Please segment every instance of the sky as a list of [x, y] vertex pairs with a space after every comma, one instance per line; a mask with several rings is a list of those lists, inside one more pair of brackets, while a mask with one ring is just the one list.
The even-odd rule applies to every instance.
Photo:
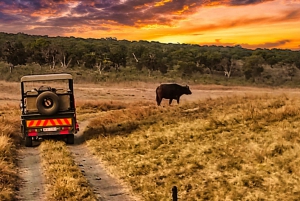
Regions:
[[58, 36], [88, 38], [103, 38], [112, 37], [121, 40], [137, 41], [141, 40], [156, 41], [163, 43], [170, 43], [227, 46], [234, 46], [239, 45], [248, 49], [265, 48], [269, 49], [276, 48], [283, 49], [300, 50], [300, 0], [81, 0], [0, 0], [0, 32], [11, 33], [23, 33], [33, 35], [47, 35], [53, 37]]

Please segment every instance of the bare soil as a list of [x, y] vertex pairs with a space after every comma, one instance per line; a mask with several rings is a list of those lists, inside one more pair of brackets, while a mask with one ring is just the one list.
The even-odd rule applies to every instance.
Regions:
[[91, 153], [87, 148], [86, 144], [84, 143], [83, 132], [89, 121], [85, 121], [83, 122], [79, 122], [80, 128], [80, 132], [76, 134], [75, 139], [75, 144], [68, 146], [71, 151], [74, 158], [75, 162], [81, 170], [82, 173], [88, 181], [92, 188], [95, 194], [99, 201], [133, 201], [138, 199], [133, 197], [130, 193], [128, 189], [119, 181], [111, 175], [106, 172], [105, 168], [97, 158], [93, 155]]
[[18, 157], [19, 165], [19, 173], [21, 178], [21, 182], [20, 191], [19, 191], [17, 196], [18, 200], [27, 201], [31, 201], [36, 200], [43, 201], [45, 196], [44, 195], [44, 184], [45, 186], [44, 179], [43, 179], [41, 166], [39, 152], [38, 147], [34, 147], [30, 148], [23, 148], [19, 150], [19, 159]]
[[[93, 189], [99, 200], [107, 200], [111, 201], [124, 200], [139, 200], [130, 195], [129, 189], [111, 175], [105, 171], [105, 167], [89, 152], [84, 142], [84, 137], [82, 134], [90, 119], [83, 122], [79, 122], [81, 132], [75, 137], [75, 145], [69, 146], [77, 164], [89, 182]], [[152, 84], [139, 84], [128, 86], [106, 86], [82, 84], [83, 85], [75, 85], [75, 94], [76, 102], [97, 100], [110, 101], [122, 101], [126, 102], [147, 101], [156, 105], [155, 98], [155, 90], [158, 85]], [[20, 200], [43, 200], [44, 194], [44, 186], [43, 175], [40, 164], [39, 153], [38, 147], [24, 148], [20, 149], [19, 158], [19, 173], [22, 179], [19, 194], [18, 196]], [[223, 96], [254, 94], [285, 94], [295, 96], [300, 96], [300, 92], [295, 89], [275, 89], [243, 87], [202, 86], [199, 85], [195, 86], [189, 86], [193, 94], [188, 96], [184, 95], [180, 98], [181, 103], [203, 99], [212, 98], [217, 98]], [[7, 103], [19, 104], [19, 85], [15, 83], [0, 82], [0, 91], [1, 96], [0, 100], [0, 104]], [[163, 99], [162, 106], [167, 107], [168, 101]], [[11, 92], [1, 90], [6, 87], [9, 88]], [[178, 105], [175, 101], [171, 105]], [[12, 94], [11, 90], [17, 92]]]
[[126, 201], [137, 200], [130, 196], [129, 190], [127, 191], [125, 186], [121, 185], [120, 182], [106, 172], [104, 167], [97, 159], [97, 158], [90, 153], [85, 144], [78, 144], [80, 145], [69, 146], [70, 149], [74, 157], [76, 163], [81, 170], [82, 173], [88, 181], [92, 188], [98, 200], [105, 201]]

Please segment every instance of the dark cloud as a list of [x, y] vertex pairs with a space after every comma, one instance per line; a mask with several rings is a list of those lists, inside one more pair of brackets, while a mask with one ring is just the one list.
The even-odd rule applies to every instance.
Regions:
[[81, 14], [85, 14], [85, 19], [90, 20], [111, 20], [120, 24], [131, 26], [137, 26], [145, 24], [164, 24], [168, 25], [175, 19], [180, 19], [184, 18], [184, 14], [194, 13], [197, 7], [201, 6], [201, 1], [192, 0], [184, 1], [174, 0], [160, 5], [155, 2], [157, 1], [149, 0], [140, 1], [134, 0], [130, 0], [123, 3], [108, 1], [102, 1], [102, 3], [92, 3], [91, 1], [87, 1], [80, 3], [80, 5], [73, 10], [73, 13]]
[[[293, 41], [288, 39], [283, 40], [275, 41], [277, 42], [272, 42], [257, 44], [252, 44], [244, 43], [240, 44], [234, 43], [223, 43], [222, 44], [221, 39], [215, 39], [215, 42], [209, 43], [201, 43], [198, 45], [208, 45], [225, 46], [234, 46], [239, 45], [244, 48], [251, 49], [262, 48], [271, 49], [276, 48], [280, 48], [284, 45], [286, 45]], [[299, 44], [299, 48], [300, 50], [300, 46]]]
[[288, 44], [292, 41], [288, 39], [284, 39], [286, 40], [280, 40], [275, 42], [271, 42], [259, 44], [252, 45], [246, 44], [240, 44], [241, 46], [245, 48], [254, 49], [258, 47], [263, 48], [270, 49], [275, 48], [279, 48], [284, 45]]
[[[165, 25], [169, 26], [176, 25], [177, 22], [186, 18], [190, 15], [200, 11], [204, 6], [219, 5], [234, 6], [258, 4], [274, 0], [174, 0], [170, 1], [154, 0], [61, 0], [0, 0], [0, 31], [16, 33], [21, 32], [33, 34], [50, 35], [63, 35], [66, 33], [79, 32], [81, 26], [89, 27], [90, 30], [108, 30], [113, 26], [129, 26], [142, 27], [146, 25]], [[254, 24], [267, 23], [279, 21], [294, 20], [300, 19], [300, 11], [296, 9], [291, 11], [287, 11], [284, 15], [273, 18], [264, 17], [251, 19], [249, 16], [242, 19], [227, 19], [219, 24], [208, 24], [197, 27], [189, 27], [174, 34], [184, 34], [197, 35], [199, 32]]]
[[271, 1], [275, 1], [273, 0], [231, 0], [229, 3], [229, 5], [237, 6], [242, 5], [246, 5], [257, 4], [266, 2]]
[[209, 3], [217, 2], [220, 4], [239, 5], [254, 4], [264, 2], [263, 0], [233, 0], [228, 3], [228, 1], [200, 0], [182, 0], [162, 1], [160, 2], [156, 0], [129, 0], [125, 1], [115, 0], [81, 0], [83, 1], [75, 0], [2, 0], [0, 4], [0, 13], [1, 19], [7, 18], [14, 19], [11, 15], [17, 15], [24, 16], [27, 18], [40, 15], [51, 16], [51, 20], [45, 21], [45, 25], [50, 26], [55, 26], [62, 23], [61, 20], [66, 20], [65, 23], [73, 22], [75, 26], [88, 23], [92, 21], [112, 21], [119, 24], [129, 26], [142, 26], [146, 24], [152, 24], [171, 25], [174, 21], [186, 18], [187, 15], [195, 13], [199, 8], [208, 4]]

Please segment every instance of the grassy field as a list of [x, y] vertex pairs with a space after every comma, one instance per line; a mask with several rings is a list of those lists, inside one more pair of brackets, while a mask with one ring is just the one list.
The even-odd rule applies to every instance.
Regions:
[[[124, 90], [118, 90], [107, 89], [90, 93], [94, 99], [79, 99], [85, 95], [78, 89], [77, 110], [78, 121], [90, 121], [83, 135], [90, 150], [105, 164], [108, 171], [126, 183], [136, 195], [144, 200], [171, 200], [171, 188], [177, 185], [179, 200], [300, 200], [300, 172], [298, 168], [300, 164], [300, 137], [299, 133], [300, 117], [300, 100], [296, 90], [286, 94], [269, 92], [265, 94], [245, 94], [242, 90], [237, 95], [219, 96], [226, 89], [218, 88], [218, 94], [212, 95], [214, 89], [208, 88], [209, 93], [213, 98], [202, 97], [204, 91], [198, 92], [200, 99], [193, 93], [192, 101], [168, 106], [165, 101], [163, 107], [157, 107], [153, 97], [143, 99], [139, 97], [148, 97], [152, 92], [136, 90], [134, 95]], [[87, 182], [74, 162], [66, 145], [59, 141], [45, 141], [39, 147], [46, 184], [46, 195], [48, 200], [95, 200], [94, 195]], [[20, 112], [17, 104], [11, 104], [19, 98], [16, 94], [12, 99], [4, 90], [0, 110], [0, 200], [15, 200], [15, 194], [18, 189], [19, 175], [17, 169], [17, 153], [20, 143]], [[105, 99], [98, 98], [97, 94], [107, 98]], [[237, 89], [229, 89], [237, 94]], [[11, 85], [16, 90], [18, 86]]]
[[94, 118], [85, 133], [91, 138], [87, 141], [89, 147], [109, 168], [112, 173], [116, 174], [130, 185], [135, 193], [147, 200], [170, 200], [172, 186], [178, 186], [179, 200], [300, 200], [300, 173], [298, 169], [300, 162], [299, 130], [300, 120], [299, 99], [284, 95], [276, 96], [268, 95], [250, 96], [245, 95], [204, 100], [173, 107], [129, 107], [125, 109], [109, 111]]

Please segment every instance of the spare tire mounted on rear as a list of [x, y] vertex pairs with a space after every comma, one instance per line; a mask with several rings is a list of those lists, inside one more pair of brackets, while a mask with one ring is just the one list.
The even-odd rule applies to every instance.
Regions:
[[42, 92], [37, 98], [36, 101], [36, 105], [39, 113], [45, 115], [52, 115], [56, 113], [58, 111], [59, 107], [59, 100], [58, 96], [54, 93], [50, 91], [44, 91], [46, 92]]

